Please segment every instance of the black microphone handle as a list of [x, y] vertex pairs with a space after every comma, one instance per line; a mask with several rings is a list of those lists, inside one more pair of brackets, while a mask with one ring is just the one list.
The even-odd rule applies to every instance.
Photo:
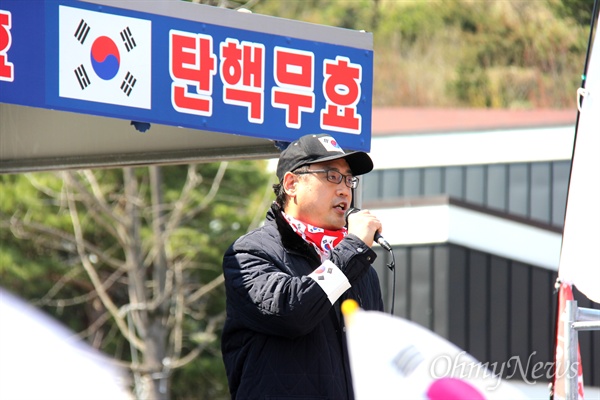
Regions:
[[[380, 231], [376, 231], [374, 235], [374, 241], [384, 248], [386, 250], [391, 252], [392, 250], [391, 246], [383, 237], [379, 232]], [[357, 208], [351, 208], [347, 211], [346, 216], [346, 225], [348, 225], [348, 218], [350, 214], [361, 211]]]
[[374, 235], [374, 240], [382, 247], [386, 250], [391, 252], [392, 250], [391, 246], [383, 237], [377, 230]]

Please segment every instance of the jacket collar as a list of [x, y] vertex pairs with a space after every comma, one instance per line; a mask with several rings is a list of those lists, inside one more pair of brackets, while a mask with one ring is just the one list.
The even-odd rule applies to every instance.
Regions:
[[289, 251], [295, 252], [313, 259], [313, 258], [320, 263], [320, 258], [315, 249], [297, 234], [293, 230], [286, 219], [283, 217], [281, 208], [275, 201], [267, 213], [267, 221], [274, 221], [280, 234], [283, 246]]

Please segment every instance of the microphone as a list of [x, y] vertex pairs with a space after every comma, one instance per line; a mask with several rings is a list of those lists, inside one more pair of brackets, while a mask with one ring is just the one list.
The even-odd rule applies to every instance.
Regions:
[[[374, 241], [377, 243], [386, 250], [391, 252], [392, 250], [391, 246], [383, 237], [379, 232], [380, 231], [376, 231], [374, 235]], [[360, 209], [356, 208], [350, 208], [347, 212], [345, 217], [346, 221], [346, 225], [348, 225], [348, 218], [350, 214], [355, 213], [360, 211]]]

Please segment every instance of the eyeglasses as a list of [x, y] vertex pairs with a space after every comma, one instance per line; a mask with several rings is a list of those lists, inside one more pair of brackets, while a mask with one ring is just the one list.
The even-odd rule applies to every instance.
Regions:
[[356, 188], [359, 182], [359, 178], [351, 175], [345, 175], [335, 170], [329, 169], [324, 169], [320, 170], [309, 170], [292, 172], [297, 175], [303, 174], [320, 173], [327, 173], [326, 177], [329, 182], [336, 184], [341, 183], [343, 179], [346, 186], [353, 189]]

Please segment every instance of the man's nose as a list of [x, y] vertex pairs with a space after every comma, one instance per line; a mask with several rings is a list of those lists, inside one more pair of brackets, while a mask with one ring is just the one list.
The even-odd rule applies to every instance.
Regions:
[[349, 196], [351, 193], [351, 188], [349, 188], [345, 183], [343, 179], [342, 182], [339, 183], [337, 189], [338, 194], [340, 195]]

